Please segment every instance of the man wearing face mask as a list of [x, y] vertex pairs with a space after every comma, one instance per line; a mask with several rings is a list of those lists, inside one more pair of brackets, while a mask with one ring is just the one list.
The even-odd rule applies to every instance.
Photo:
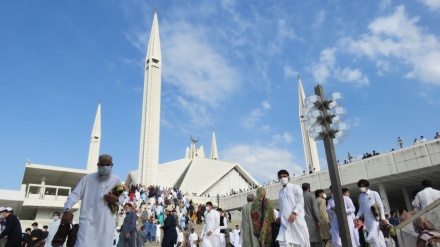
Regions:
[[300, 186], [290, 183], [289, 173], [285, 170], [280, 170], [278, 173], [278, 177], [282, 186], [279, 193], [279, 217], [275, 220], [281, 224], [279, 233], [276, 239], [281, 247], [310, 247], [308, 228], [305, 220], [303, 191]]
[[114, 202], [120, 205], [123, 205], [125, 198], [124, 194], [118, 197], [112, 194], [111, 190], [122, 183], [117, 176], [111, 174], [113, 165], [112, 160], [112, 156], [104, 154], [99, 156], [98, 165], [98, 171], [87, 175], [82, 178], [76, 187], [69, 195], [64, 207], [65, 212], [70, 211], [73, 206], [82, 198], [79, 221], [79, 228], [75, 247], [102, 246], [112, 246], [114, 235], [115, 217], [108, 206], [108, 203]]
[[[375, 191], [369, 190], [369, 184], [368, 180], [360, 179], [357, 184], [361, 193], [359, 200], [359, 210], [356, 216], [355, 222], [363, 215], [364, 217], [364, 226], [368, 233], [366, 240], [372, 247], [386, 247], [382, 232], [381, 232], [379, 223], [386, 224], [386, 221], [384, 213], [384, 207], [379, 194]], [[380, 220], [376, 219], [376, 217], [371, 210], [371, 206], [376, 204], [379, 209]]]
[[322, 189], [319, 189], [315, 191], [316, 202], [317, 202], [319, 218], [321, 223], [320, 230], [321, 239], [323, 243], [323, 246], [328, 247], [326, 246], [331, 246], [331, 242], [330, 239], [331, 239], [329, 223], [329, 218], [326, 209], [326, 200], [324, 200], [328, 197], [326, 195]]
[[205, 223], [204, 227], [202, 231], [203, 242], [202, 246], [205, 247], [217, 247], [221, 246], [220, 233], [220, 216], [216, 210], [213, 210], [213, 206], [212, 202], [207, 202], [206, 204]]
[[52, 244], [51, 244], [56, 232], [57, 232], [59, 226], [61, 221], [60, 220], [60, 213], [58, 212], [54, 212], [52, 217], [53, 221], [50, 225], [49, 227], [48, 234], [44, 247], [52, 247]]

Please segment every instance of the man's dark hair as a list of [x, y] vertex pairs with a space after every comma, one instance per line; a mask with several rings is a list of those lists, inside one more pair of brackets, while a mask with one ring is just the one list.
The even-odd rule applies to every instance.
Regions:
[[279, 179], [280, 175], [287, 174], [285, 175], [289, 176], [289, 172], [288, 171], [283, 169], [283, 170], [278, 171], [278, 172], [277, 174]]
[[132, 205], [131, 203], [127, 203], [123, 206], [129, 206], [131, 209]]
[[360, 187], [369, 187], [369, 181], [365, 179], [362, 179], [358, 181], [357, 186]]
[[252, 194], [248, 194], [247, 197], [247, 201], [249, 202], [253, 202], [255, 196]]
[[343, 194], [349, 191], [348, 188], [342, 188], [342, 192]]
[[45, 225], [44, 224], [43, 229], [48, 229], [48, 227], [49, 226]]
[[423, 180], [421, 183], [423, 187], [432, 187], [432, 184], [430, 180]]
[[217, 208], [217, 211], [222, 212], [223, 212], [222, 208]]
[[58, 212], [53, 212], [53, 215], [57, 215], [60, 216], [60, 213]]
[[32, 231], [31, 228], [26, 228], [25, 232]]
[[209, 204], [209, 206], [213, 206], [212, 201], [211, 203], [210, 201], [206, 203], [207, 207]]
[[35, 222], [30, 226], [38, 226], [38, 224], [39, 223]]
[[393, 215], [397, 212], [395, 210], [391, 210], [390, 213], [391, 216], [395, 216]]
[[322, 193], [325, 191], [321, 189], [319, 189], [315, 191], [315, 197], [319, 197], [321, 192]]

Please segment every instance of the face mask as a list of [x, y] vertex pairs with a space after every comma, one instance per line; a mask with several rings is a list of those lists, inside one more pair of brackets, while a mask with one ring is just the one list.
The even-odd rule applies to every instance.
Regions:
[[0, 215], [0, 219], [4, 219], [6, 217], [3, 215], [4, 214]]
[[289, 182], [288, 177], [284, 177], [280, 179], [280, 183], [283, 185], [287, 185]]
[[322, 196], [322, 198], [326, 199], [327, 197], [328, 196], [324, 193]]
[[53, 216], [53, 220], [55, 221], [59, 219], [59, 216]]
[[365, 193], [367, 190], [367, 188], [365, 187], [361, 187], [359, 188], [360, 192]]
[[98, 169], [99, 175], [103, 176], [107, 176], [111, 174], [112, 171], [112, 167], [110, 166], [99, 166]]

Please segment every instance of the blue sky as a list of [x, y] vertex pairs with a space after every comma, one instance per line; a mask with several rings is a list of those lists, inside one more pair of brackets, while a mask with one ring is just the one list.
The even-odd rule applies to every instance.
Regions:
[[[412, 145], [412, 140], [423, 135], [429, 140], [439, 131], [440, 53], [440, 0], [390, 1], [232, 1], [121, 1], [1, 1], [0, 7], [0, 165], [3, 169], [0, 189], [19, 189], [25, 164], [28, 157], [32, 163], [86, 169], [90, 136], [98, 102], [102, 100], [102, 129], [101, 152], [114, 155], [114, 172], [124, 180], [128, 172], [138, 168], [144, 62], [154, 10], [157, 6], [163, 60], [160, 156], [161, 163], [183, 158], [191, 136], [198, 137], [209, 157], [212, 130], [215, 128], [220, 159], [239, 163], [261, 182], [275, 179], [276, 171], [283, 168], [300, 175], [305, 166], [298, 115], [298, 96], [297, 75], [300, 74], [307, 95], [311, 95], [316, 84], [322, 84], [326, 92], [339, 91], [345, 95], [344, 106], [348, 112], [347, 121], [351, 126], [350, 134], [335, 152], [342, 161], [348, 152], [358, 157], [374, 150], [382, 153], [397, 147], [396, 140], [399, 135], [405, 140], [404, 146]], [[319, 142], [318, 147], [323, 170], [327, 167], [323, 150], [323, 143]]]

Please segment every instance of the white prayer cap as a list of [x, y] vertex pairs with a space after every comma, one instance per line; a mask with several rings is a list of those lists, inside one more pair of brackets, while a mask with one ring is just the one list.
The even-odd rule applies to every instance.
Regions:
[[6, 211], [6, 208], [4, 207], [0, 207], [0, 212]]
[[171, 212], [175, 209], [173, 207], [169, 205], [170, 206], [168, 206], [164, 209], [168, 211]]
[[14, 210], [10, 207], [6, 207], [6, 209], [5, 207], [6, 211], [10, 212]]

